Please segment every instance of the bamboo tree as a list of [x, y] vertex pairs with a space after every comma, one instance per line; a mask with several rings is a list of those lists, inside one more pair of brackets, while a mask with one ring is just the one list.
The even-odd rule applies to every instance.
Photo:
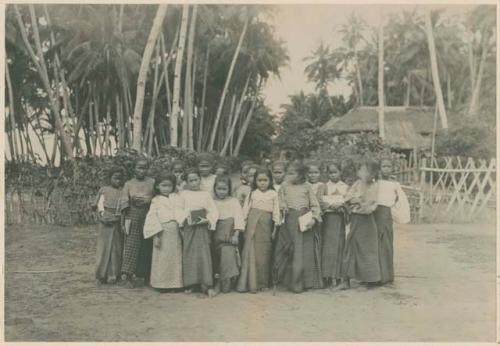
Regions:
[[261, 78], [260, 77], [258, 84], [257, 88], [256, 88], [254, 97], [252, 101], [251, 105], [246, 118], [239, 133], [239, 135], [233, 154], [234, 157], [237, 157], [241, 148], [242, 143], [248, 129], [248, 127], [252, 118], [253, 113], [258, 99], [258, 95], [263, 83], [263, 79]]
[[476, 115], [478, 107], [478, 103], [480, 92], [481, 85], [484, 71], [484, 67], [486, 59], [487, 53], [487, 44], [486, 33], [483, 32], [482, 37], [482, 50], [481, 55], [478, 72], [475, 78], [475, 82], [474, 86], [472, 90], [472, 94], [468, 112], [467, 115], [470, 117]]
[[427, 10], [425, 16], [425, 25], [430, 57], [431, 63], [431, 69], [433, 82], [436, 98], [441, 120], [441, 124], [443, 129], [448, 129], [448, 124], [441, 86], [439, 78], [439, 73], [437, 63], [436, 49], [435, 45], [433, 32], [430, 13], [430, 10]]
[[225, 142], [220, 154], [222, 156], [226, 155], [226, 152], [229, 146], [233, 139], [233, 137], [237, 122], [238, 122], [241, 111], [242, 105], [245, 99], [247, 90], [251, 78], [250, 74], [247, 79], [241, 95], [239, 103], [235, 113], [235, 117], [228, 132], [227, 133]]
[[200, 111], [200, 118], [198, 128], [198, 137], [197, 150], [202, 151], [203, 144], [204, 126], [205, 110], [206, 92], [207, 80], [209, 64], [210, 54], [210, 44], [208, 44], [205, 57], [204, 71], [203, 82], [202, 97]]
[[17, 160], [17, 145], [15, 135], [15, 128], [16, 128], [15, 124], [14, 109], [15, 109], [14, 104], [14, 99], [12, 85], [8, 63], [9, 62], [5, 62], [5, 69], [7, 85], [8, 90], [9, 106], [9, 111], [7, 116], [9, 120], [10, 124], [10, 130], [7, 134], [8, 142], [12, 160], [15, 161]]
[[176, 56], [176, 63], [175, 67], [174, 78], [173, 101], [172, 112], [170, 116], [170, 134], [171, 146], [176, 147], [178, 146], [178, 119], [180, 111], [180, 97], [181, 77], [182, 63], [187, 30], [187, 23], [189, 7], [185, 4], [182, 11], [181, 27], [180, 31], [179, 38], [178, 48]]
[[18, 6], [15, 4], [13, 5], [17, 21], [23, 41], [31, 59], [36, 68], [37, 71], [41, 78], [45, 90], [49, 97], [49, 105], [55, 122], [56, 128], [62, 141], [65, 153], [70, 160], [74, 159], [71, 143], [67, 135], [64, 130], [60, 115], [59, 103], [55, 94], [51, 88], [40, 39], [35, 11], [33, 5], [28, 5], [30, 13], [33, 32], [35, 42], [36, 54], [29, 42], [27, 34]]
[[378, 52], [378, 109], [378, 121], [379, 135], [382, 140], [385, 140], [385, 125], [384, 102], [384, 47], [383, 24], [381, 20], [379, 25]]
[[224, 103], [235, 65], [241, 49], [244, 38], [246, 34], [249, 22], [249, 17], [247, 15], [242, 32], [241, 32], [238, 44], [235, 51], [225, 83], [224, 87], [219, 104], [214, 124], [212, 128], [212, 131], [208, 148], [210, 151], [213, 150], [218, 127], [224, 104]]
[[197, 5], [195, 4], [192, 9], [191, 20], [188, 37], [187, 57], [186, 66], [186, 72], [184, 90], [184, 114], [182, 134], [182, 148], [192, 148], [192, 143], [189, 143], [189, 139], [193, 137], [189, 133], [189, 123], [192, 122], [192, 101], [193, 103], [192, 94], [192, 81], [191, 83], [192, 75], [192, 69], [193, 53], [196, 21]]
[[152, 54], [157, 40], [161, 30], [163, 21], [167, 11], [167, 4], [160, 4], [158, 7], [143, 55], [138, 77], [134, 112], [133, 115], [133, 149], [140, 151], [141, 147], [142, 133], [142, 114], [144, 102], [144, 97], [147, 74]]

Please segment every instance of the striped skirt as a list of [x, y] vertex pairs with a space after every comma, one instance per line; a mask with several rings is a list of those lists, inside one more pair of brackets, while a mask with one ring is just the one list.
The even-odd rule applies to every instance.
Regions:
[[125, 238], [125, 240], [122, 267], [121, 272], [130, 275], [134, 274], [139, 277], [142, 277], [149, 281], [149, 278], [151, 270], [152, 248], [152, 239], [144, 239], [143, 230], [145, 220], [149, 207], [143, 208], [139, 208], [131, 206], [128, 215], [131, 221], [129, 233]]

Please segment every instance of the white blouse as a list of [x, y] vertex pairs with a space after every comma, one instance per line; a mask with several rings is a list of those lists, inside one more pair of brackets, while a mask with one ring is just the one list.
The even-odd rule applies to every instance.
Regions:
[[162, 231], [163, 230], [161, 225], [168, 222], [175, 221], [179, 224], [183, 223], [185, 219], [184, 205], [184, 201], [177, 193], [172, 193], [167, 197], [162, 195], [158, 195], [153, 198], [144, 225], [144, 238], [149, 238]]
[[242, 208], [238, 200], [234, 197], [229, 197], [223, 200], [215, 199], [214, 202], [218, 210], [219, 214], [219, 220], [222, 220], [232, 218], [234, 219], [234, 229], [237, 230], [244, 231], [245, 225], [244, 217]]
[[268, 190], [263, 192], [258, 189], [251, 191], [246, 199], [243, 210], [245, 218], [247, 218], [249, 213], [250, 209], [257, 209], [272, 213], [272, 217], [275, 224], [281, 224], [280, 215], [280, 211], [278, 193], [274, 190]]
[[212, 197], [214, 197], [214, 186], [216, 175], [213, 174], [206, 177], [201, 177], [200, 188], [201, 190], [209, 192]]
[[179, 193], [185, 202], [185, 218], [192, 210], [201, 209], [205, 209], [207, 212], [207, 218], [209, 222], [209, 229], [215, 230], [217, 221], [219, 217], [218, 211], [213, 199], [210, 194], [206, 191], [200, 190], [198, 191], [184, 190]]
[[404, 191], [403, 191], [399, 182], [384, 180], [379, 180], [378, 183], [379, 186], [378, 191], [378, 196], [377, 201], [379, 205], [385, 206], [391, 208], [392, 215], [395, 222], [400, 223], [406, 223], [410, 221], [410, 208], [408, 200], [406, 195]]

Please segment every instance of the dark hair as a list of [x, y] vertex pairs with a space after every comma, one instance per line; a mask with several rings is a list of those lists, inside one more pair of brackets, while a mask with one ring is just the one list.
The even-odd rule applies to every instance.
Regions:
[[122, 183], [124, 179], [125, 181], [126, 175], [124, 168], [117, 166], [112, 166], [108, 171], [106, 177], [108, 184], [112, 183], [111, 182], [111, 178], [115, 173], [121, 174], [122, 178]]
[[286, 161], [276, 161], [271, 164], [271, 169], [274, 169], [274, 167], [281, 166], [282, 166], [285, 171], [286, 171], [288, 164], [288, 162]]
[[242, 172], [243, 174], [244, 169], [249, 167], [254, 164], [253, 161], [247, 160], [242, 162], [240, 168], [240, 172]]
[[299, 182], [302, 184], [306, 182], [306, 175], [308, 171], [308, 168], [302, 163], [298, 161], [296, 161], [292, 163], [289, 168], [294, 170], [297, 172], [300, 179]]
[[323, 165], [320, 161], [316, 160], [308, 160], [304, 163], [307, 169], [308, 172], [312, 166], [313, 168], [314, 166], [318, 167], [319, 171], [322, 172], [323, 170]]
[[184, 173], [182, 177], [184, 181], [187, 181], [187, 178], [189, 174], [196, 174], [201, 180], [201, 176], [198, 169], [194, 168], [188, 168]]
[[215, 179], [213, 187], [214, 194], [216, 195], [216, 187], [218, 183], [225, 183], [228, 187], [229, 192], [228, 190], [229, 195], [232, 195], [232, 183], [231, 179], [229, 175], [225, 175], [221, 176], [217, 176]]
[[209, 162], [207, 163], [211, 164], [213, 160], [213, 157], [208, 153], [200, 153], [198, 157], [198, 161], [197, 163], [198, 165], [203, 162]]
[[175, 160], [174, 160], [171, 165], [172, 169], [177, 165], [181, 165], [184, 169], [186, 165], [185, 164], [182, 160], [177, 160], [179, 159]]
[[227, 172], [229, 172], [229, 168], [227, 164], [223, 163], [218, 163], [215, 167], [215, 169], [217, 169], [221, 168], [225, 170]]
[[336, 160], [331, 160], [326, 163], [326, 172], [329, 173], [330, 173], [330, 166], [335, 166], [339, 172], [342, 172], [342, 167], [340, 162]]
[[257, 178], [259, 174], [264, 174], [268, 177], [269, 181], [269, 189], [270, 189], [274, 190], [272, 174], [270, 170], [268, 168], [264, 167], [257, 167], [257, 169], [252, 182], [252, 187], [251, 185], [252, 190], [256, 190], [257, 188]]
[[165, 181], [167, 180], [171, 182], [173, 186], [173, 192], [172, 190], [173, 193], [176, 189], [177, 180], [175, 175], [174, 175], [170, 173], [164, 172], [159, 174], [155, 177], [154, 190], [156, 194], [159, 194], [160, 193], [157, 186], [163, 181]]
[[358, 169], [362, 167], [362, 166], [366, 166], [367, 169], [370, 174], [373, 178], [373, 179], [377, 179], [380, 168], [380, 166], [379, 162], [369, 158], [368, 158], [364, 160], [359, 164]]
[[149, 169], [150, 164], [149, 160], [147, 158], [143, 157], [138, 157], [140, 158], [137, 158], [134, 164], [134, 168], [140, 163], [142, 162], [147, 164], [146, 165]]

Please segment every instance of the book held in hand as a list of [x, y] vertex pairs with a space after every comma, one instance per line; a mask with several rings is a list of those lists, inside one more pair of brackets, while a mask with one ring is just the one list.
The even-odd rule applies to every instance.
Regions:
[[313, 219], [313, 215], [311, 211], [310, 211], [305, 214], [299, 217], [299, 227], [301, 232], [304, 232], [308, 230], [309, 229], [308, 225], [312, 223]]
[[207, 213], [206, 209], [193, 209], [195, 210], [191, 210], [188, 217], [188, 224], [190, 225], [194, 225], [199, 224], [201, 219], [207, 219]]

